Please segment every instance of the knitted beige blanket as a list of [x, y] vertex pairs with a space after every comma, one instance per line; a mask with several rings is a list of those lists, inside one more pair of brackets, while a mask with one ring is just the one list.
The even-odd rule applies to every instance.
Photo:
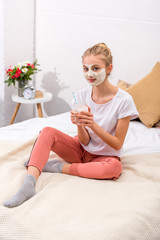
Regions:
[[[34, 140], [23, 143], [13, 142], [0, 142], [0, 240], [60, 240], [156, 240], [160, 239], [160, 153], [126, 156], [122, 158], [123, 172], [119, 179], [115, 181], [88, 179], [62, 174], [42, 173], [36, 184], [36, 188], [37, 194], [32, 198], [18, 207], [10, 209], [3, 206], [3, 202], [8, 199], [17, 192], [23, 181], [26, 171], [23, 164], [29, 157]], [[51, 158], [56, 157], [52, 153]]]

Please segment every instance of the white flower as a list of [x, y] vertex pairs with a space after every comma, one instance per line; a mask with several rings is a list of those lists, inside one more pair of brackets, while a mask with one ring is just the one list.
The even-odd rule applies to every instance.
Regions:
[[16, 67], [21, 69], [22, 65], [22, 63], [17, 63]]
[[22, 72], [25, 73], [29, 70], [26, 68], [22, 68]]

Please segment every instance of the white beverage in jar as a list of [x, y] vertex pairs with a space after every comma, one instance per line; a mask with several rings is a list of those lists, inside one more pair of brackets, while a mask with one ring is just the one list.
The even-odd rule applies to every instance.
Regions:
[[[78, 112], [79, 113], [83, 111], [88, 112], [88, 107], [86, 105], [78, 104], [74, 104], [73, 109], [75, 112], [75, 119], [76, 117], [76, 113]], [[78, 125], [78, 121], [76, 118], [76, 122]]]

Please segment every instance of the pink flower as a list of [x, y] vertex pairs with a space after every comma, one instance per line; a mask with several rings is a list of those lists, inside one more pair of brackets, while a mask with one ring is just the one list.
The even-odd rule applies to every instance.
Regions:
[[27, 63], [29, 64], [26, 65], [32, 67], [33, 70], [34, 68], [34, 64]]
[[20, 67], [19, 69], [18, 67], [16, 72], [20, 72], [19, 71], [21, 72]]
[[18, 68], [15, 75], [17, 79], [21, 74], [23, 72]]
[[6, 71], [8, 75], [9, 72], [13, 72], [13, 70], [11, 69], [9, 69]]

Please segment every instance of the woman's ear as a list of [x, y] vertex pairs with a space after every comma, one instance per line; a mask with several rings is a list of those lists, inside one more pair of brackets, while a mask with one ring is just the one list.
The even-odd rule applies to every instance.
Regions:
[[113, 65], [111, 64], [110, 63], [106, 70], [107, 75], [110, 75], [111, 71], [112, 71]]

